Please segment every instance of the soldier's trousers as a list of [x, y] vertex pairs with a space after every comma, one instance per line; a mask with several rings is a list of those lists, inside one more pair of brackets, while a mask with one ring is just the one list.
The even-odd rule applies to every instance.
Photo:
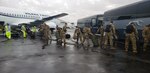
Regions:
[[86, 40], [87, 44], [88, 48], [90, 45], [90, 40], [89, 35], [84, 35], [83, 38], [82, 43], [83, 45]]
[[102, 47], [103, 42], [104, 38], [102, 34], [98, 39], [98, 43], [99, 47]]
[[137, 52], [136, 39], [135, 34], [133, 33], [129, 33], [131, 34], [126, 34], [125, 43], [125, 51], [128, 51], [129, 42], [131, 41], [132, 46], [133, 50], [133, 52]]
[[62, 36], [61, 39], [62, 37], [62, 41], [64, 44], [64, 48], [66, 45], [66, 34], [64, 32]]
[[111, 48], [112, 46], [113, 48], [113, 37], [111, 32], [106, 32], [105, 37], [105, 43], [104, 44], [105, 46], [108, 45], [108, 40]]
[[145, 51], [147, 47], [149, 42], [150, 42], [150, 37], [144, 37], [144, 43], [143, 48]]
[[82, 41], [82, 36], [79, 34], [77, 34], [77, 45], [79, 43], [79, 39], [81, 43]]

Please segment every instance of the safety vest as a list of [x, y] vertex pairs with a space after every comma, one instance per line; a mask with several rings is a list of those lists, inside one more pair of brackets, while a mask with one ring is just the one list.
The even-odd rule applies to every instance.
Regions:
[[24, 25], [21, 27], [22, 31], [26, 31], [26, 29]]
[[10, 32], [11, 31], [11, 27], [7, 25], [5, 27], [5, 31], [8, 32]]
[[32, 29], [32, 32], [36, 32], [36, 27], [34, 27], [36, 26], [32, 27], [31, 31]]

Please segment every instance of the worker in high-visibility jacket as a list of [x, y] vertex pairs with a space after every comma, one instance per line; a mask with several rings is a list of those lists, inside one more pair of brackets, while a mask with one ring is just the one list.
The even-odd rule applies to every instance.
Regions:
[[6, 24], [5, 27], [5, 32], [6, 38], [11, 39], [11, 26], [8, 24]]
[[36, 26], [34, 26], [31, 28], [32, 34], [32, 38], [36, 38], [36, 33], [37, 31]]
[[23, 37], [26, 38], [27, 36], [26, 29], [25, 25], [22, 25], [21, 30], [23, 34]]

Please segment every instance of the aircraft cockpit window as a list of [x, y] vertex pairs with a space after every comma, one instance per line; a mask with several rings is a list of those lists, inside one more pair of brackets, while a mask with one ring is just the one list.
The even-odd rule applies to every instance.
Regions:
[[95, 26], [96, 24], [96, 19], [93, 18], [91, 21], [92, 21], [92, 26]]

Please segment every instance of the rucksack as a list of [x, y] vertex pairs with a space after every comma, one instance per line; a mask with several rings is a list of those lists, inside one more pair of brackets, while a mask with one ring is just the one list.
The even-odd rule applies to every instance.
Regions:
[[129, 25], [127, 26], [126, 27], [126, 33], [130, 33], [134, 32], [134, 30], [133, 25]]
[[105, 33], [106, 32], [110, 32], [111, 30], [111, 25], [106, 25]]

